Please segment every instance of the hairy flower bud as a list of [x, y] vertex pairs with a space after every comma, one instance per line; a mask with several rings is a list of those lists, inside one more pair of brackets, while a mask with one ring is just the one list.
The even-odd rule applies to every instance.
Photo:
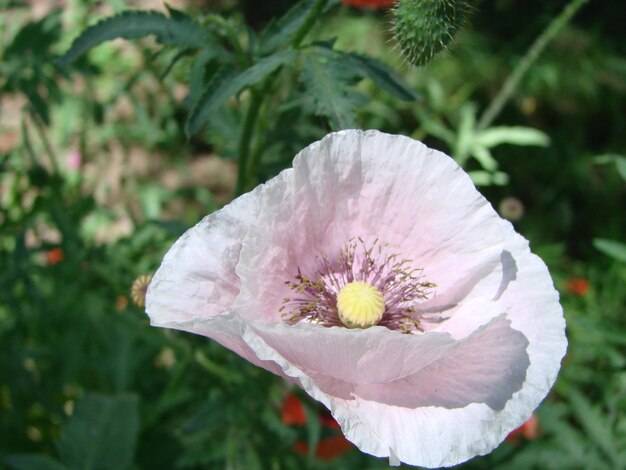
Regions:
[[400, 0], [395, 10], [394, 26], [396, 39], [406, 57], [415, 65], [421, 66], [426, 64], [449, 45], [458, 30], [462, 28], [471, 9], [467, 0]]

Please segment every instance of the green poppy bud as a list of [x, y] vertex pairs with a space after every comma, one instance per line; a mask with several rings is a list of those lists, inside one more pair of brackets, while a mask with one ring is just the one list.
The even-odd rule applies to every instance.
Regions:
[[395, 10], [394, 26], [396, 38], [405, 56], [415, 65], [421, 66], [426, 64], [449, 45], [458, 30], [462, 28], [471, 9], [469, 2], [465, 0], [400, 0]]

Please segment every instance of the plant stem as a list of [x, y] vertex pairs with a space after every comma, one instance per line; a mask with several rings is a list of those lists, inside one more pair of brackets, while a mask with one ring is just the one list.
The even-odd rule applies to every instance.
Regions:
[[319, 17], [328, 3], [328, 0], [317, 0], [313, 7], [306, 18], [299, 30], [295, 33], [292, 43], [293, 47], [298, 47], [304, 38], [316, 22]]
[[496, 117], [498, 116], [517, 88], [521, 80], [531, 66], [537, 59], [550, 42], [570, 20], [574, 15], [588, 0], [572, 0], [563, 10], [548, 26], [536, 40], [508, 78], [496, 97], [485, 111], [478, 124], [477, 129], [481, 130], [489, 127]]
[[26, 125], [25, 117], [22, 117], [21, 124], [21, 130], [22, 142], [26, 151], [25, 153], [28, 157], [29, 162], [28, 162], [31, 166], [38, 165], [36, 154], [34, 150], [28, 129]]
[[242, 46], [236, 31], [232, 24], [226, 19], [219, 15], [212, 14], [205, 17], [205, 21], [206, 23], [210, 22], [214, 23], [223, 28], [228, 39], [234, 47], [239, 63], [244, 66], [248, 63], [248, 58]]
[[264, 93], [255, 90], [251, 90], [251, 100], [247, 110], [239, 144], [238, 153], [238, 173], [235, 191], [235, 197], [239, 196], [248, 190], [248, 179], [249, 160], [253, 130], [262, 104]]
[[43, 122], [37, 113], [33, 109], [30, 113], [31, 118], [35, 125], [35, 128], [44, 146], [44, 148], [49, 159], [51, 167], [52, 174], [59, 174], [60, 170], [58, 164], [58, 159], [47, 137]]
[[[247, 110], [238, 149], [238, 173], [235, 191], [235, 197], [239, 196], [248, 190], [251, 178], [249, 174], [257, 168], [261, 152], [256, 152], [251, 156], [251, 143], [256, 122], [264, 99], [275, 80], [279, 69], [262, 82], [263, 83], [256, 89], [251, 89], [251, 100]], [[295, 34], [292, 43], [292, 47], [297, 48], [316, 22], [326, 6], [329, 0], [317, 0], [313, 6], [299, 29]]]

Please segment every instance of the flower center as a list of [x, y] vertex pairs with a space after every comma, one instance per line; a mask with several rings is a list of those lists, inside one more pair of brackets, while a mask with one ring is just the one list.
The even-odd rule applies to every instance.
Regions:
[[366, 282], [360, 281], [355, 281], [347, 284], [340, 290], [337, 296], [337, 306], [338, 316], [341, 322], [348, 328], [367, 328], [376, 325], [382, 318], [385, 308], [383, 295], [379, 289]]
[[301, 271], [299, 267], [293, 279], [285, 282], [294, 295], [284, 299], [279, 311], [284, 321], [290, 324], [306, 321], [329, 327], [340, 326], [351, 328], [366, 328], [376, 325], [404, 333], [415, 333], [423, 331], [421, 320], [429, 321], [429, 313], [419, 311], [419, 303], [427, 298], [436, 284], [423, 280], [422, 269], [414, 268], [411, 260], [402, 258], [397, 253], [387, 254], [388, 245], [377, 240], [369, 243], [359, 238], [349, 240], [332, 258], [323, 253], [318, 258], [318, 270], [308, 274]]

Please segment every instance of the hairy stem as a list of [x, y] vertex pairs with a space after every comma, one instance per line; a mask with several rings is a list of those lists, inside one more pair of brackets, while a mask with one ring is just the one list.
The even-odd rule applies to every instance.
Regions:
[[571, 19], [574, 15], [588, 0], [572, 0], [564, 9], [548, 26], [536, 40], [508, 78], [496, 97], [485, 111], [480, 120], [477, 127], [479, 130], [489, 127], [496, 117], [498, 116], [517, 88], [521, 80], [531, 66], [537, 59], [550, 42]]
[[248, 174], [250, 163], [249, 161], [252, 137], [257, 118], [263, 101], [263, 97], [264, 93], [255, 90], [251, 90], [251, 100], [247, 110], [238, 149], [238, 173], [235, 191], [235, 197], [239, 196], [245, 192], [248, 188], [249, 181]]
[[[276, 78], [278, 74], [279, 69], [272, 74], [256, 89], [251, 89], [251, 100], [247, 110], [238, 148], [238, 173], [235, 191], [235, 198], [248, 190], [252, 181], [251, 173], [256, 170], [262, 152], [257, 152], [251, 153], [251, 145], [254, 131], [259, 113], [264, 100]], [[317, 0], [300, 28], [296, 33], [292, 42], [292, 47], [297, 48], [316, 22], [326, 6], [329, 0]]]
[[46, 153], [49, 159], [52, 173], [55, 174], [59, 174], [60, 170], [58, 164], [58, 159], [50, 142], [47, 136], [44, 124], [42, 120], [38, 114], [33, 110], [31, 110], [30, 115], [32, 120], [35, 125], [35, 128], [43, 144]]
[[299, 30], [295, 33], [292, 43], [293, 47], [298, 47], [304, 38], [308, 33], [314, 25], [318, 19], [328, 3], [328, 0], [317, 0], [313, 7], [306, 18]]

